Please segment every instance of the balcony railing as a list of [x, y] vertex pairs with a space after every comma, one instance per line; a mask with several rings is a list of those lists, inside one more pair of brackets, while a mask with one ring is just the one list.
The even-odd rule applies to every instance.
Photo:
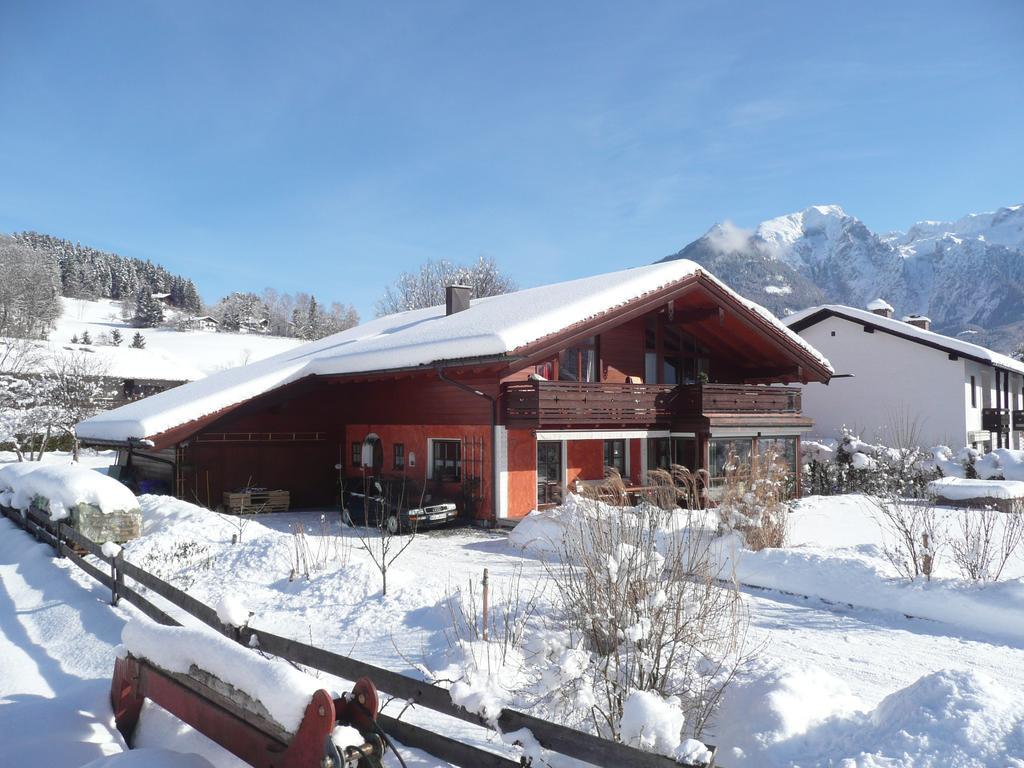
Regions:
[[982, 429], [986, 431], [995, 432], [1004, 432], [1009, 430], [1010, 418], [1010, 410], [999, 408], [982, 408]]
[[676, 387], [669, 385], [656, 385], [609, 383], [585, 383], [554, 381], [534, 381], [505, 384], [505, 411], [508, 424], [527, 424], [535, 426], [572, 425], [645, 425], [670, 422], [674, 412], [673, 403], [677, 396]]
[[679, 397], [676, 402], [677, 409], [684, 414], [743, 413], [799, 413], [801, 409], [801, 391], [797, 388], [756, 385], [709, 384], [679, 385]]
[[670, 425], [673, 419], [727, 413], [745, 413], [798, 414], [801, 409], [800, 390], [795, 388], [724, 384], [662, 385], [614, 383], [586, 383], [551, 381], [506, 383], [504, 394], [506, 422], [514, 426], [633, 426]]

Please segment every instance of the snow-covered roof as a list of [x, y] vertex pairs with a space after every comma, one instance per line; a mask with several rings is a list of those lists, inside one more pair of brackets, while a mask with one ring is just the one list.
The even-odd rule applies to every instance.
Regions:
[[881, 298], [876, 298], [867, 304], [867, 309], [873, 312], [885, 310], [892, 312], [894, 310], [893, 306]]
[[830, 304], [811, 307], [787, 316], [784, 321], [787, 326], [803, 328], [812, 323], [802, 322], [820, 313], [824, 316], [829, 314], [840, 316], [858, 323], [867, 324], [880, 329], [901, 335], [919, 343], [926, 344], [1007, 370], [1024, 374], [1024, 363], [979, 345], [931, 331], [909, 323], [886, 317], [871, 312], [842, 305], [834, 305]]
[[913, 314], [909, 315], [906, 315], [901, 318], [901, 321], [906, 323], [915, 322], [931, 322], [931, 319], [926, 316], [917, 314]]
[[79, 437], [115, 441], [152, 436], [238, 404], [309, 375], [336, 375], [396, 370], [466, 360], [498, 358], [700, 273], [758, 314], [775, 329], [831, 371], [829, 361], [762, 307], [742, 298], [688, 260], [676, 260], [473, 300], [469, 308], [446, 317], [445, 305], [404, 312], [382, 317], [258, 362], [225, 371], [94, 416], [78, 425]]

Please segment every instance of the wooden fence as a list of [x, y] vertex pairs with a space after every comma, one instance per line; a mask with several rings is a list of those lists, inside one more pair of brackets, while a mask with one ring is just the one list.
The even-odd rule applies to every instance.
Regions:
[[[234, 628], [223, 624], [214, 610], [183, 591], [129, 562], [119, 553], [115, 558], [104, 555], [100, 546], [61, 521], [55, 523], [44, 513], [33, 509], [24, 514], [11, 508], [0, 506], [3, 515], [66, 558], [111, 591], [112, 605], [124, 598], [155, 622], [170, 626], [180, 626], [180, 622], [137, 591], [127, 580], [136, 582], [213, 629], [246, 646], [255, 634], [262, 652], [351, 681], [366, 676], [381, 690], [395, 697], [453, 718], [491, 729], [492, 724], [455, 703], [446, 689], [313, 646], [251, 627]], [[635, 768], [680, 768], [681, 764], [671, 758], [650, 753], [510, 709], [503, 709], [497, 719], [497, 727], [505, 734], [527, 727], [539, 744], [547, 750], [605, 768], [628, 766]], [[444, 761], [466, 768], [515, 768], [525, 764], [404, 721], [381, 714], [379, 721], [384, 730], [406, 746], [421, 749]], [[81, 555], [82, 550], [104, 564], [109, 573]], [[706, 768], [714, 768], [715, 747], [708, 745], [713, 757]]]

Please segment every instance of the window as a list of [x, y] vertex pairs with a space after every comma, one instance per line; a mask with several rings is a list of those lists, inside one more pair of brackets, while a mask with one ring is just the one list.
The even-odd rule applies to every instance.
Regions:
[[591, 337], [559, 353], [558, 377], [560, 381], [597, 382], [597, 337]]
[[622, 478], [626, 476], [626, 441], [622, 439], [604, 440], [604, 466], [616, 470]]
[[692, 471], [695, 471], [700, 468], [697, 455], [697, 442], [695, 437], [676, 437], [672, 439], [673, 457], [674, 463], [682, 466]]
[[461, 482], [461, 442], [457, 440], [432, 440], [432, 479], [444, 482]]
[[351, 442], [351, 464], [352, 468], [358, 468], [362, 466], [362, 442], [356, 441]]
[[395, 443], [393, 446], [393, 468], [397, 470], [404, 469], [405, 465], [405, 449], [403, 443]]
[[775, 461], [784, 464], [786, 468], [786, 480], [788, 495], [793, 496], [796, 491], [796, 479], [798, 470], [797, 461], [797, 452], [796, 445], [798, 440], [794, 437], [785, 437], [767, 438], [763, 437], [758, 439], [758, 463], [766, 462], [769, 456], [773, 456]]
[[647, 470], [662, 469], [669, 470], [671, 463], [671, 443], [669, 438], [647, 438]]
[[709, 471], [713, 485], [720, 485], [724, 482], [727, 471], [731, 472], [743, 468], [749, 468], [752, 449], [752, 438], [721, 438], [709, 440]]
[[970, 379], [971, 406], [973, 408], [977, 408], [976, 382], [975, 376], [971, 376]]

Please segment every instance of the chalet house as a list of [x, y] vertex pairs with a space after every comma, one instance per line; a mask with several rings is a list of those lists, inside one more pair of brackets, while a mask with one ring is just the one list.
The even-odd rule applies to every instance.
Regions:
[[643, 483], [647, 470], [674, 462], [722, 476], [730, 451], [751, 462], [770, 445], [788, 458], [795, 474], [799, 439], [813, 424], [802, 412], [800, 390], [781, 385], [792, 382], [827, 382], [833, 372], [826, 359], [762, 308], [744, 299], [692, 262], [680, 260], [473, 300], [464, 287], [449, 287], [446, 305], [383, 317], [250, 365], [222, 372], [83, 421], [76, 431], [85, 444], [118, 447], [122, 458], [161, 475], [175, 496], [215, 507], [223, 491], [252, 485], [289, 490], [294, 507], [321, 507], [336, 504], [338, 482], [365, 472], [401, 477], [422, 485], [434, 496], [456, 500], [467, 517], [493, 523], [518, 518], [545, 503], [553, 503], [578, 480], [601, 479], [605, 466], [616, 467], [630, 483]]
[[816, 434], [834, 437], [843, 426], [884, 441], [898, 421], [914, 420], [920, 432], [919, 439], [927, 447], [942, 444], [957, 448], [967, 445], [979, 448], [1024, 447], [1024, 363], [967, 341], [931, 332], [929, 318], [913, 315], [896, 320], [891, 305], [878, 298], [864, 310], [838, 305], [815, 306], [785, 318], [786, 324], [827, 356], [841, 374], [828, 387], [810, 386], [803, 389], [803, 410], [816, 421]]
[[190, 330], [207, 331], [217, 331], [219, 326], [218, 321], [211, 316], [206, 315], [204, 316], [196, 316], [190, 317], [183, 323], [184, 327]]

